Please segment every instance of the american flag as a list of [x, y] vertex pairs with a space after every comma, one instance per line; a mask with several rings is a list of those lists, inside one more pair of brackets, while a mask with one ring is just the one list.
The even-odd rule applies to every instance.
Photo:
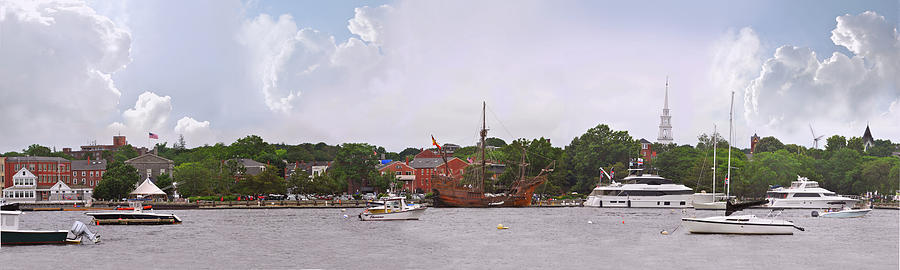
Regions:
[[149, 134], [149, 138], [152, 139], [159, 139], [158, 135], [151, 132]]

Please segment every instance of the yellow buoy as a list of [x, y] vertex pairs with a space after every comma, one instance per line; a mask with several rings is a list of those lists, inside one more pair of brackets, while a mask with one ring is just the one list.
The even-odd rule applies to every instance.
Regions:
[[502, 226], [504, 225], [502, 224], [498, 224], [497, 227], [497, 229], [508, 229], [509, 227]]
[[667, 235], [670, 233], [668, 231], [664, 230], [660, 232], [662, 235]]

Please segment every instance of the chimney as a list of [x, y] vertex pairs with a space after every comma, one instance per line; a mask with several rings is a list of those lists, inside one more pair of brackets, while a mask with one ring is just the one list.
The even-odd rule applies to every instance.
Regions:
[[407, 166], [409, 163], [409, 158], [407, 155], [405, 163]]

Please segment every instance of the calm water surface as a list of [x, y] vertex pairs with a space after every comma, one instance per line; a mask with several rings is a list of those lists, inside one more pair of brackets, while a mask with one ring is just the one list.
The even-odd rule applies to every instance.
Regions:
[[[11, 246], [0, 248], [0, 268], [5, 269], [172, 269], [285, 269], [308, 268], [341, 269], [433, 268], [446, 269], [529, 269], [541, 268], [570, 269], [900, 269], [900, 210], [875, 210], [864, 218], [852, 219], [811, 218], [809, 210], [787, 210], [782, 216], [807, 230], [788, 236], [692, 235], [679, 226], [681, 216], [708, 216], [716, 213], [711, 211], [650, 209], [548, 208], [490, 209], [460, 209], [430, 208], [419, 221], [381, 222], [361, 222], [354, 217], [362, 209], [348, 209], [344, 214], [337, 209], [203, 210], [156, 211], [175, 213], [184, 220], [184, 224], [160, 226], [88, 226], [102, 235], [102, 243], [64, 246]], [[91, 218], [80, 212], [25, 212], [20, 229], [68, 229], [76, 219], [88, 224]], [[749, 212], [762, 216], [769, 211], [755, 209]], [[496, 230], [498, 222], [508, 226], [509, 230]], [[663, 228], [674, 233], [666, 236], [659, 233]]]

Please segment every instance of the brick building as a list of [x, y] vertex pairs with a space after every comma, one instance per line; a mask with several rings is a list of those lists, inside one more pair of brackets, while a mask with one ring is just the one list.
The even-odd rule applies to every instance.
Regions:
[[4, 187], [9, 187], [13, 185], [12, 180], [12, 176], [22, 168], [26, 168], [36, 176], [36, 186], [40, 188], [44, 187], [48, 188], [52, 186], [58, 181], [66, 182], [71, 180], [71, 161], [57, 157], [8, 157], [5, 161]]
[[656, 151], [655, 153], [652, 149], [652, 143], [645, 139], [641, 139], [640, 141], [641, 145], [640, 155], [643, 160], [648, 166], [656, 156]]
[[[444, 166], [444, 162], [440, 155], [436, 153], [436, 150], [424, 150], [415, 156], [414, 160], [407, 164], [414, 169], [415, 177], [413, 183], [416, 193], [425, 193], [430, 191], [433, 177], [434, 175], [445, 175]], [[449, 168], [452, 177], [461, 177], [465, 168], [469, 164], [459, 158], [449, 157], [447, 162], [450, 166]]]
[[65, 182], [72, 180], [71, 169], [71, 161], [57, 157], [8, 157], [5, 161], [4, 176], [5, 180], [3, 185], [5, 189], [13, 186], [13, 176], [23, 168], [27, 169], [29, 173], [34, 175], [35, 179], [36, 201], [49, 200], [50, 196], [49, 188], [59, 181]]
[[107, 168], [107, 162], [101, 159], [95, 160], [87, 159], [89, 160], [76, 160], [72, 161], [72, 170], [73, 182], [65, 182], [66, 184], [79, 185], [93, 188], [97, 186], [101, 180]]
[[414, 191], [415, 189], [414, 183], [415, 179], [415, 169], [409, 166], [408, 162], [395, 161], [382, 165], [378, 169], [380, 173], [384, 174], [388, 173], [396, 175], [396, 179], [402, 182], [401, 188], [410, 191]]
[[[80, 146], [80, 150], [74, 150], [71, 148], [63, 148], [63, 153], [67, 154], [77, 159], [84, 159], [89, 158], [95, 160], [103, 159], [102, 154], [105, 151], [116, 151], [121, 147], [127, 145], [128, 143], [125, 136], [117, 135], [119, 136], [113, 136], [113, 145], [103, 145], [93, 144]], [[150, 151], [145, 147], [135, 148], [139, 155], [148, 153]]]

